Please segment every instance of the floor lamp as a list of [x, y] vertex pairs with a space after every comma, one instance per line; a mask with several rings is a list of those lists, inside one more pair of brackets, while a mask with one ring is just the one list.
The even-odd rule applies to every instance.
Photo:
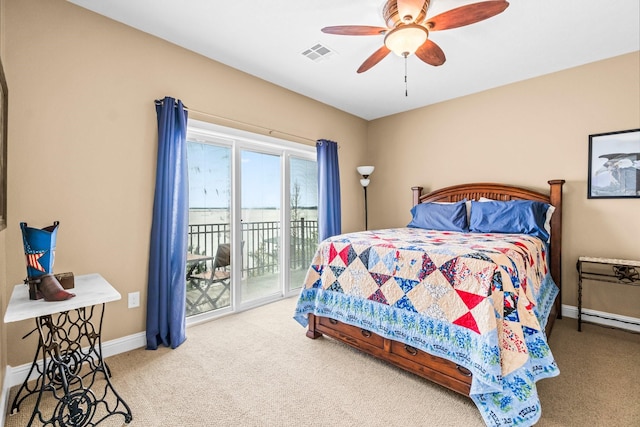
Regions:
[[358, 173], [363, 177], [360, 180], [360, 182], [363, 187], [364, 191], [365, 215], [365, 230], [368, 230], [368, 223], [367, 200], [367, 187], [370, 182], [369, 177], [373, 172], [375, 168], [374, 166], [361, 166], [357, 167]]

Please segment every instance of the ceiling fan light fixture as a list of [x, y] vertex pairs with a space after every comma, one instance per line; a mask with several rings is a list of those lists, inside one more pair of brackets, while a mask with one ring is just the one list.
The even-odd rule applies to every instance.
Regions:
[[406, 25], [400, 25], [392, 30], [385, 36], [384, 43], [387, 48], [399, 56], [406, 57], [416, 52], [416, 50], [428, 39], [428, 31], [424, 26], [417, 24], [410, 24]]

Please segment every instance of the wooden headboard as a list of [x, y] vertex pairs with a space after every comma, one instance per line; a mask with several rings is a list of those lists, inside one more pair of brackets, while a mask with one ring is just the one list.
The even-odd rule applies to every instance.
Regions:
[[566, 180], [552, 180], [548, 182], [550, 189], [548, 194], [542, 193], [524, 188], [501, 184], [489, 183], [476, 183], [456, 185], [436, 190], [426, 194], [422, 194], [423, 187], [412, 187], [413, 193], [413, 205], [426, 202], [456, 202], [464, 199], [471, 200], [477, 200], [483, 197], [498, 200], [531, 200], [545, 202], [554, 206], [555, 210], [551, 219], [551, 237], [549, 253], [551, 276], [559, 288], [560, 292], [554, 305], [556, 314], [550, 313], [547, 329], [549, 332], [555, 317], [561, 318], [562, 272], [561, 266], [562, 230], [562, 187]]

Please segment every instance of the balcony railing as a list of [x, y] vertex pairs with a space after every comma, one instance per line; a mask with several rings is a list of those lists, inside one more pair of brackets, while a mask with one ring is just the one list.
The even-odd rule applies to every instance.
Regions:
[[[267, 221], [263, 222], [242, 222], [242, 277], [255, 277], [279, 272], [279, 245], [281, 234], [280, 223], [276, 221]], [[302, 218], [291, 222], [290, 227], [291, 234], [290, 243], [290, 258], [289, 269], [307, 269], [316, 250], [318, 241], [318, 227], [317, 220], [306, 220]], [[194, 253], [213, 256], [219, 244], [230, 243], [231, 233], [230, 224], [200, 224], [198, 225], [189, 225], [189, 235], [188, 239], [189, 250]]]

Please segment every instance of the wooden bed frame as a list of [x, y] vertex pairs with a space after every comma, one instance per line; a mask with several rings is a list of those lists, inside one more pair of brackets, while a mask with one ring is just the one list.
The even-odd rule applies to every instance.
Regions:
[[[309, 324], [306, 334], [309, 338], [316, 339], [324, 334], [406, 370], [464, 395], [469, 395], [471, 383], [471, 372], [464, 367], [439, 357], [434, 356], [405, 344], [385, 338], [364, 329], [343, 323], [331, 318], [308, 314]], [[428, 202], [456, 202], [464, 199], [477, 200], [483, 197], [499, 200], [532, 200], [546, 202], [556, 207], [551, 220], [550, 264], [551, 276], [560, 289], [550, 313], [545, 330], [548, 338], [551, 332], [555, 319], [561, 317], [561, 251], [562, 229], [562, 187], [565, 180], [551, 180], [549, 193], [545, 194], [527, 189], [508, 185], [489, 183], [476, 183], [451, 186], [422, 195], [422, 187], [413, 187], [413, 204]]]

